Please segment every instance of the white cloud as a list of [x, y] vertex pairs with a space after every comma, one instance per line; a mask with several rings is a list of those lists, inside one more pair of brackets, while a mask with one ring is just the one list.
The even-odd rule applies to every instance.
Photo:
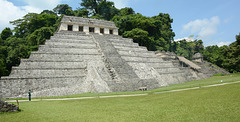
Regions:
[[197, 34], [199, 39], [208, 40], [213, 36], [216, 34], [217, 34], [218, 28], [217, 28], [220, 23], [220, 20], [218, 16], [215, 16], [209, 19], [204, 19], [200, 20], [200, 19], [195, 20], [188, 23], [183, 26], [183, 31], [181, 32], [186, 33]]
[[25, 6], [21, 7], [21, 8], [30, 13], [40, 13], [42, 10], [38, 8], [30, 6]]
[[9, 2], [6, 0], [0, 0], [0, 24], [1, 22], [0, 27], [0, 32], [6, 27], [12, 27], [10, 28], [14, 27], [8, 22], [11, 21], [24, 17], [23, 16], [28, 12], [26, 11], [20, 7], [18, 7], [14, 6], [14, 4], [10, 2]]
[[115, 7], [119, 9], [124, 8], [129, 6], [129, 4], [130, 0], [109, 0], [115, 3]]
[[22, 0], [27, 4], [29, 5], [23, 7], [26, 8], [31, 8], [28, 10], [37, 10], [34, 12], [38, 12], [39, 9], [41, 13], [42, 10], [50, 9], [51, 10], [59, 4], [62, 0]]
[[13, 3], [6, 0], [0, 0], [0, 24], [0, 33], [6, 27], [14, 28], [12, 27], [14, 26], [9, 23], [9, 21], [11, 21], [22, 18], [25, 15], [30, 12], [36, 13], [40, 13], [42, 11], [47, 9], [51, 10], [59, 4], [60, 4], [62, 0], [21, 0], [26, 3], [26, 6], [15, 6]]
[[177, 39], [173, 40], [176, 42], [186, 39], [185, 40], [188, 42], [194, 41], [194, 38], [192, 37], [186, 37]]
[[232, 43], [233, 42], [221, 42], [217, 44], [219, 47], [226, 45], [228, 45]]

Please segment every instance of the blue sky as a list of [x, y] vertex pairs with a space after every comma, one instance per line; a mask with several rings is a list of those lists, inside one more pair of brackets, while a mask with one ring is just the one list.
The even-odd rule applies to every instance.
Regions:
[[[149, 17], [157, 15], [160, 13], [169, 13], [171, 17], [175, 21], [171, 24], [176, 35], [174, 39], [176, 40], [184, 38], [188, 38], [190, 35], [194, 35], [192, 39], [202, 39], [205, 46], [213, 45], [217, 45], [221, 46], [225, 44], [229, 44], [235, 41], [235, 36], [239, 34], [240, 30], [240, 6], [239, 8], [240, 2], [239, 0], [200, 0], [196, 1], [192, 0], [113, 0], [117, 8], [129, 7], [133, 8], [136, 13], [140, 13], [144, 15]], [[57, 4], [68, 4], [74, 9], [81, 6], [79, 4], [82, 0], [0, 0], [0, 31], [6, 27], [13, 27], [8, 22], [22, 17], [24, 15], [29, 12], [40, 12], [46, 9], [52, 10]]]

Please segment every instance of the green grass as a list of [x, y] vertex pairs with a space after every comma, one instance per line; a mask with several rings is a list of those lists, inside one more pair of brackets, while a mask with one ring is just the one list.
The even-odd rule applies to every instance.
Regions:
[[[236, 74], [222, 75], [217, 75], [207, 79], [205, 79], [194, 81], [190, 81], [185, 83], [177, 84], [173, 84], [166, 87], [163, 87], [156, 89], [145, 91], [138, 91], [120, 92], [102, 93], [87, 93], [71, 95], [64, 96], [50, 97], [42, 97], [32, 98], [35, 99], [50, 99], [67, 98], [86, 97], [95, 97], [102, 96], [117, 95], [121, 95], [138, 94], [147, 93], [151, 94], [155, 92], [169, 91], [171, 90], [182, 89], [187, 88], [198, 87], [215, 84], [220, 84], [222, 79], [223, 83], [229, 82], [240, 81], [240, 73], [234, 73]], [[20, 100], [28, 100], [28, 98], [17, 98]], [[5, 98], [4, 100], [6, 100]]]
[[19, 121], [17, 122], [26, 121], [88, 121], [92, 122], [99, 121], [104, 121], [102, 122], [111, 121], [115, 122], [124, 121], [157, 121], [204, 121], [227, 121], [236, 122], [240, 120], [240, 103], [239, 105], [240, 97], [240, 83], [233, 84], [206, 88], [201, 88], [193, 90], [177, 92], [158, 94], [153, 94], [144, 96], [132, 97], [104, 98], [87, 99], [83, 100], [57, 101], [49, 101], [27, 102], [21, 102], [20, 107], [23, 111], [16, 113], [10, 113], [0, 114], [0, 122], [10, 121]]

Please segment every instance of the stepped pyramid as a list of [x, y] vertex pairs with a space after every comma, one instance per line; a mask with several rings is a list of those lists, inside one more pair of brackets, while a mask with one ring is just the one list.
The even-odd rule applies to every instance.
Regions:
[[20, 97], [27, 97], [28, 90], [31, 88], [33, 97], [54, 96], [59, 96], [83, 93], [93, 92], [97, 93], [102, 92], [133, 91], [141, 89], [152, 89], [173, 84], [186, 82], [195, 79], [188, 70], [183, 70], [173, 65], [173, 62], [164, 60], [153, 52], [146, 49], [146, 47], [141, 47], [131, 39], [123, 38], [118, 35], [118, 29], [113, 22], [79, 17], [64, 16], [58, 31], [50, 39], [46, 41], [44, 45], [40, 45], [38, 52], [32, 52], [29, 59], [22, 59], [20, 65], [17, 67], [13, 67], [10, 76], [2, 77], [0, 81], [1, 95], [2, 98]]

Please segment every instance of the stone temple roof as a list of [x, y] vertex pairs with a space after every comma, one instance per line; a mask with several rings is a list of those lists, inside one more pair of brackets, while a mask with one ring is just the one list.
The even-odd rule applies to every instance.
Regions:
[[194, 69], [197, 69], [198, 70], [202, 68], [200, 67], [196, 64], [190, 61], [182, 56], [177, 56], [179, 60], [183, 62], [188, 65]]
[[113, 29], [117, 28], [114, 22], [102, 20], [88, 18], [80, 17], [68, 16], [64, 15], [61, 22], [63, 23], [67, 23], [71, 24], [70, 23], [74, 24], [85, 25], [93, 26], [104, 27], [113, 28]]

